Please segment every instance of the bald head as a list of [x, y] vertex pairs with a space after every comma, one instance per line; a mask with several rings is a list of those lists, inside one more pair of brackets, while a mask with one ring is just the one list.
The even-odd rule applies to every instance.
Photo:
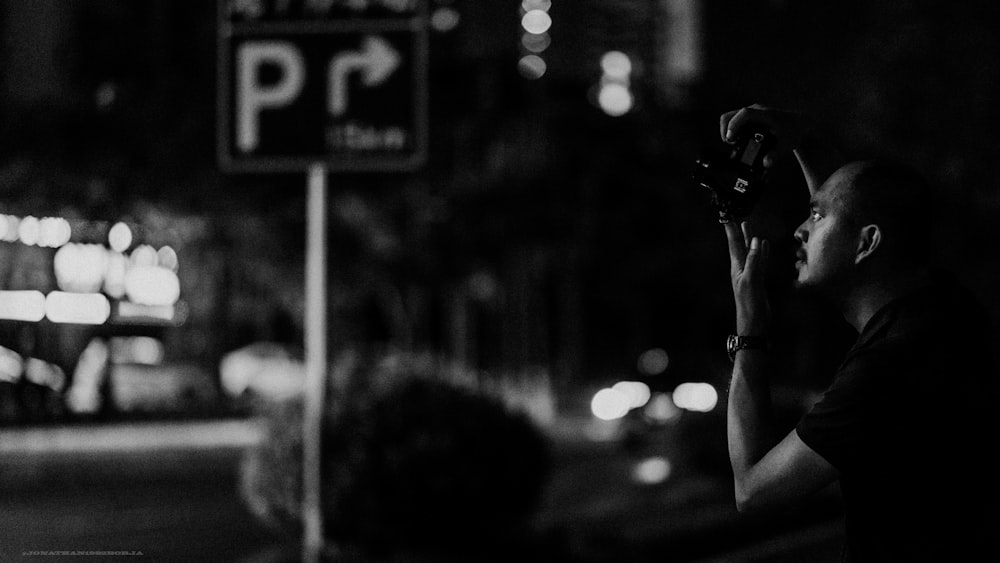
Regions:
[[882, 238], [882, 250], [879, 254], [897, 266], [925, 266], [929, 258], [931, 219], [930, 189], [922, 177], [914, 171], [901, 165], [881, 160], [865, 160], [848, 163], [834, 173], [844, 181], [834, 183], [841, 192], [835, 195], [842, 200], [846, 216], [857, 229], [871, 224], [878, 225]]

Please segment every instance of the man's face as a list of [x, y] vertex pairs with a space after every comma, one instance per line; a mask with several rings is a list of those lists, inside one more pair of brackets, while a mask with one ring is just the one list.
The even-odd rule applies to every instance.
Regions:
[[800, 245], [796, 253], [795, 266], [798, 272], [796, 287], [816, 289], [824, 293], [836, 292], [847, 283], [854, 268], [858, 241], [857, 232], [852, 226], [846, 202], [853, 178], [853, 173], [845, 169], [839, 169], [813, 194], [810, 204], [810, 216], [796, 229], [795, 236]]

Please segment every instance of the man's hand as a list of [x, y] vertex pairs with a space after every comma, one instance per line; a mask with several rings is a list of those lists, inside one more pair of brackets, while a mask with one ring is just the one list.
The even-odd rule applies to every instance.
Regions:
[[769, 251], [769, 244], [767, 240], [752, 236], [747, 222], [743, 222], [740, 227], [733, 223], [726, 223], [725, 227], [730, 251], [732, 284], [736, 307], [736, 332], [742, 336], [763, 336], [767, 334], [770, 322], [770, 308], [766, 293], [765, 280], [765, 266]]
[[758, 104], [724, 113], [720, 118], [720, 135], [725, 142], [733, 142], [744, 129], [764, 129], [776, 137], [776, 145], [765, 157], [763, 163], [765, 167], [770, 167], [785, 154], [794, 151], [806, 180], [810, 193], [814, 194], [828, 177], [846, 162], [831, 142], [828, 135], [820, 132], [819, 128], [803, 114], [794, 111], [771, 108]]
[[810, 128], [803, 115], [797, 112], [766, 107], [759, 104], [754, 105], [724, 113], [720, 118], [720, 135], [725, 142], [734, 142], [745, 129], [767, 130], [776, 138], [776, 145], [765, 157], [763, 164], [767, 168], [774, 164], [775, 160], [796, 149], [801, 145]]

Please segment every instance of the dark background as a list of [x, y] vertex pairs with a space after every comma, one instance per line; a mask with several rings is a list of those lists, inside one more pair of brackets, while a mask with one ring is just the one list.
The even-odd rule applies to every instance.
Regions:
[[[998, 315], [1000, 189], [997, 184], [1000, 78], [997, 3], [984, 0], [793, 2], [789, 0], [553, 0], [547, 71], [537, 80], [520, 75], [519, 1], [428, 0], [428, 12], [451, 8], [461, 18], [453, 30], [430, 30], [428, 162], [417, 171], [329, 174], [329, 353], [358, 348], [427, 352], [491, 374], [548, 373], [567, 433], [579, 436], [592, 420], [585, 408], [593, 390], [621, 379], [643, 379], [656, 391], [671, 391], [681, 382], [705, 381], [722, 391], [730, 374], [722, 343], [734, 326], [726, 243], [707, 198], [689, 179], [694, 160], [706, 147], [718, 146], [718, 116], [752, 102], [801, 110], [820, 121], [847, 156], [887, 156], [916, 167], [933, 184], [932, 255], [936, 264], [954, 270], [993, 314]], [[194, 364], [214, 380], [225, 353], [264, 339], [301, 347], [304, 311], [305, 173], [229, 174], [217, 166], [217, 4], [206, 0], [0, 0], [0, 213], [90, 221], [94, 231], [74, 233], [76, 241], [104, 243], [107, 226], [123, 220], [137, 226], [137, 242], [175, 247], [180, 258], [181, 293], [190, 313], [184, 326], [144, 331], [164, 341], [167, 364]], [[590, 560], [622, 561], [621, 545], [642, 562], [663, 547], [706, 560], [729, 548], [754, 561], [761, 541], [795, 561], [795, 544], [837, 551], [830, 495], [802, 510], [755, 522], [738, 519], [731, 504], [722, 401], [711, 415], [684, 414], [683, 422], [645, 443], [652, 451], [669, 452], [676, 474], [663, 490], [623, 485], [641, 448], [596, 442], [560, 444], [557, 475], [543, 511]], [[106, 539], [134, 533], [149, 552], [216, 559], [220, 542], [241, 541], [244, 553], [272, 539], [249, 523], [234, 491], [240, 444], [216, 452], [17, 455], [5, 466], [11, 523], [25, 517], [35, 549], [57, 548], [43, 522], [67, 509], [65, 548], [110, 547]], [[768, 279], [776, 323], [776, 400], [787, 425], [830, 376], [855, 335], [830, 306], [793, 292], [793, 230], [807, 215], [807, 193], [792, 160], [779, 163], [753, 221], [774, 244]], [[0, 345], [54, 362], [70, 375], [91, 332], [78, 326], [0, 321]], [[0, 289], [54, 289], [49, 250], [0, 241]], [[613, 49], [630, 55], [635, 106], [622, 117], [609, 117], [595, 104], [602, 54]], [[76, 423], [54, 395], [25, 417], [3, 409], [3, 424]], [[91, 502], [113, 515], [126, 505], [140, 514], [96, 532], [86, 519]], [[641, 352], [666, 349], [671, 364], [661, 375], [643, 376], [635, 364]], [[153, 418], [229, 416], [234, 406], [221, 401], [194, 411], [146, 413]], [[217, 518], [220, 534], [206, 534], [196, 516]], [[3, 382], [0, 395], [6, 406], [13, 386]], [[687, 6], [697, 18], [678, 15]]]
[[[683, 379], [717, 378], [712, 360], [731, 325], [724, 240], [704, 198], [687, 180], [691, 162], [702, 148], [716, 142], [718, 114], [754, 102], [805, 110], [824, 123], [848, 155], [882, 154], [909, 162], [933, 181], [938, 212], [934, 254], [941, 263], [958, 271], [994, 310], [998, 306], [990, 290], [997, 275], [990, 224], [998, 203], [991, 170], [996, 156], [996, 10], [990, 2], [879, 2], [798, 3], [779, 1], [697, 2], [700, 63], [693, 75], [672, 78], [668, 70], [671, 2], [553, 2], [547, 74], [535, 81], [517, 74], [520, 32], [517, 2], [455, 2], [431, 2], [431, 10], [447, 5], [462, 16], [456, 29], [430, 35], [430, 161], [416, 173], [331, 174], [331, 319], [334, 345], [384, 341], [457, 355], [482, 368], [547, 366], [563, 384], [630, 370], [638, 353], [654, 346], [666, 348]], [[170, 221], [187, 244], [183, 292], [192, 302], [192, 318], [170, 352], [212, 363], [220, 353], [269, 334], [271, 311], [284, 310], [301, 319], [305, 174], [222, 175], [215, 162], [216, 8], [213, 2], [105, 1], [3, 2], [0, 186], [5, 211], [39, 216], [61, 212], [98, 220]], [[797, 345], [791, 367], [808, 381], [821, 370], [828, 340], [816, 317], [830, 312], [789, 294], [791, 232], [804, 215], [804, 195], [794, 162], [785, 162], [758, 215], [761, 228], [776, 244], [772, 281], [780, 325]], [[634, 110], [618, 119], [604, 115], [592, 102], [601, 52], [619, 49], [633, 57]], [[456, 314], [470, 330], [457, 335]]]

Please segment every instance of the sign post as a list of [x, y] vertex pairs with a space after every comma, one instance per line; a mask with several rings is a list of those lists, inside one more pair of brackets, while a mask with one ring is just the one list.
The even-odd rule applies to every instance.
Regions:
[[326, 391], [327, 352], [326, 299], [326, 170], [323, 164], [314, 164], [309, 171], [307, 194], [307, 245], [306, 268], [305, 353], [306, 380], [304, 388], [302, 510], [304, 528], [303, 547], [303, 561], [318, 561], [323, 544], [323, 524], [321, 506], [321, 454], [322, 416]]
[[378, 172], [411, 171], [423, 166], [427, 151], [427, 66], [428, 46], [426, 8], [423, 0], [220, 0], [218, 46], [218, 161], [226, 172], [308, 172], [307, 197], [305, 347], [306, 380], [304, 384], [302, 498], [303, 539], [302, 560], [309, 563], [319, 562], [324, 543], [321, 498], [321, 434], [328, 368], [326, 302], [326, 197], [328, 172]]

